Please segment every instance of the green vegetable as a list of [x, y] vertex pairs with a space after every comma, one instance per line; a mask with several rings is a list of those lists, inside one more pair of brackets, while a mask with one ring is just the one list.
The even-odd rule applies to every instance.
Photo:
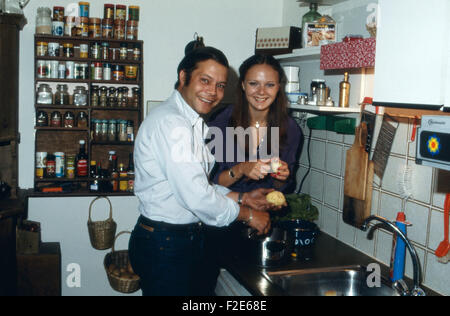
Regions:
[[278, 214], [272, 219], [274, 222], [279, 221], [283, 221], [296, 220], [298, 219], [313, 222], [317, 220], [319, 216], [318, 208], [311, 204], [311, 197], [307, 194], [296, 194], [294, 193], [292, 194], [285, 195], [288, 206], [285, 210]]

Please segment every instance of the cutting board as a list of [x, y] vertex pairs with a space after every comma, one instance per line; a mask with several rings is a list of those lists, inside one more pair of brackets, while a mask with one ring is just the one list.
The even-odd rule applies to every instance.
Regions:
[[344, 185], [344, 195], [353, 198], [360, 200], [365, 200], [366, 196], [367, 188], [368, 160], [369, 154], [366, 152], [365, 148], [367, 137], [367, 126], [365, 122], [363, 122], [356, 128], [355, 135], [355, 140], [353, 146], [346, 152], [346, 163]]
[[362, 224], [365, 219], [371, 215], [372, 196], [373, 190], [374, 166], [374, 162], [369, 160], [368, 166], [368, 170], [366, 186], [366, 195], [363, 200], [344, 195], [343, 217], [343, 221], [348, 224], [359, 228]]

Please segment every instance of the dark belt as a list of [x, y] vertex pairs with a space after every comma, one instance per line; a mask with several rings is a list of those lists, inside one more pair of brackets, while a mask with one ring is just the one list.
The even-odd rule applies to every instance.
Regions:
[[182, 232], [199, 232], [203, 230], [205, 226], [201, 222], [189, 224], [173, 224], [164, 222], [156, 221], [149, 219], [141, 215], [138, 220], [138, 224], [143, 228], [151, 232], [156, 231]]

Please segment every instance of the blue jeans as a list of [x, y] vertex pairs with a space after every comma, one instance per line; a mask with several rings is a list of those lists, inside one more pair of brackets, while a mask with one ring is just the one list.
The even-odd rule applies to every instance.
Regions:
[[171, 230], [160, 230], [156, 225], [153, 231], [149, 231], [140, 225], [142, 221], [139, 219], [132, 233], [129, 244], [129, 255], [131, 264], [136, 274], [140, 275], [141, 281], [141, 287], [144, 296], [184, 296], [205, 295], [201, 281], [202, 277], [201, 274], [204, 256], [203, 246], [204, 234], [202, 230], [189, 231]]

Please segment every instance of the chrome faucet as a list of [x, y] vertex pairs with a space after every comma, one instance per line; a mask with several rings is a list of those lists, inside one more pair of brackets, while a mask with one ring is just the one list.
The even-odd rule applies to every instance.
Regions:
[[372, 221], [376, 220], [385, 224], [389, 227], [391, 231], [395, 232], [405, 243], [407, 247], [411, 257], [413, 265], [413, 280], [414, 286], [412, 290], [408, 289], [405, 282], [402, 280], [396, 281], [393, 285], [394, 288], [399, 291], [401, 295], [406, 296], [426, 296], [425, 292], [420, 288], [420, 284], [422, 280], [422, 276], [419, 259], [416, 251], [413, 245], [405, 235], [395, 224], [384, 218], [379, 216], [372, 215], [365, 219], [363, 223], [360, 228], [363, 231], [367, 231], [368, 227], [368, 224]]

